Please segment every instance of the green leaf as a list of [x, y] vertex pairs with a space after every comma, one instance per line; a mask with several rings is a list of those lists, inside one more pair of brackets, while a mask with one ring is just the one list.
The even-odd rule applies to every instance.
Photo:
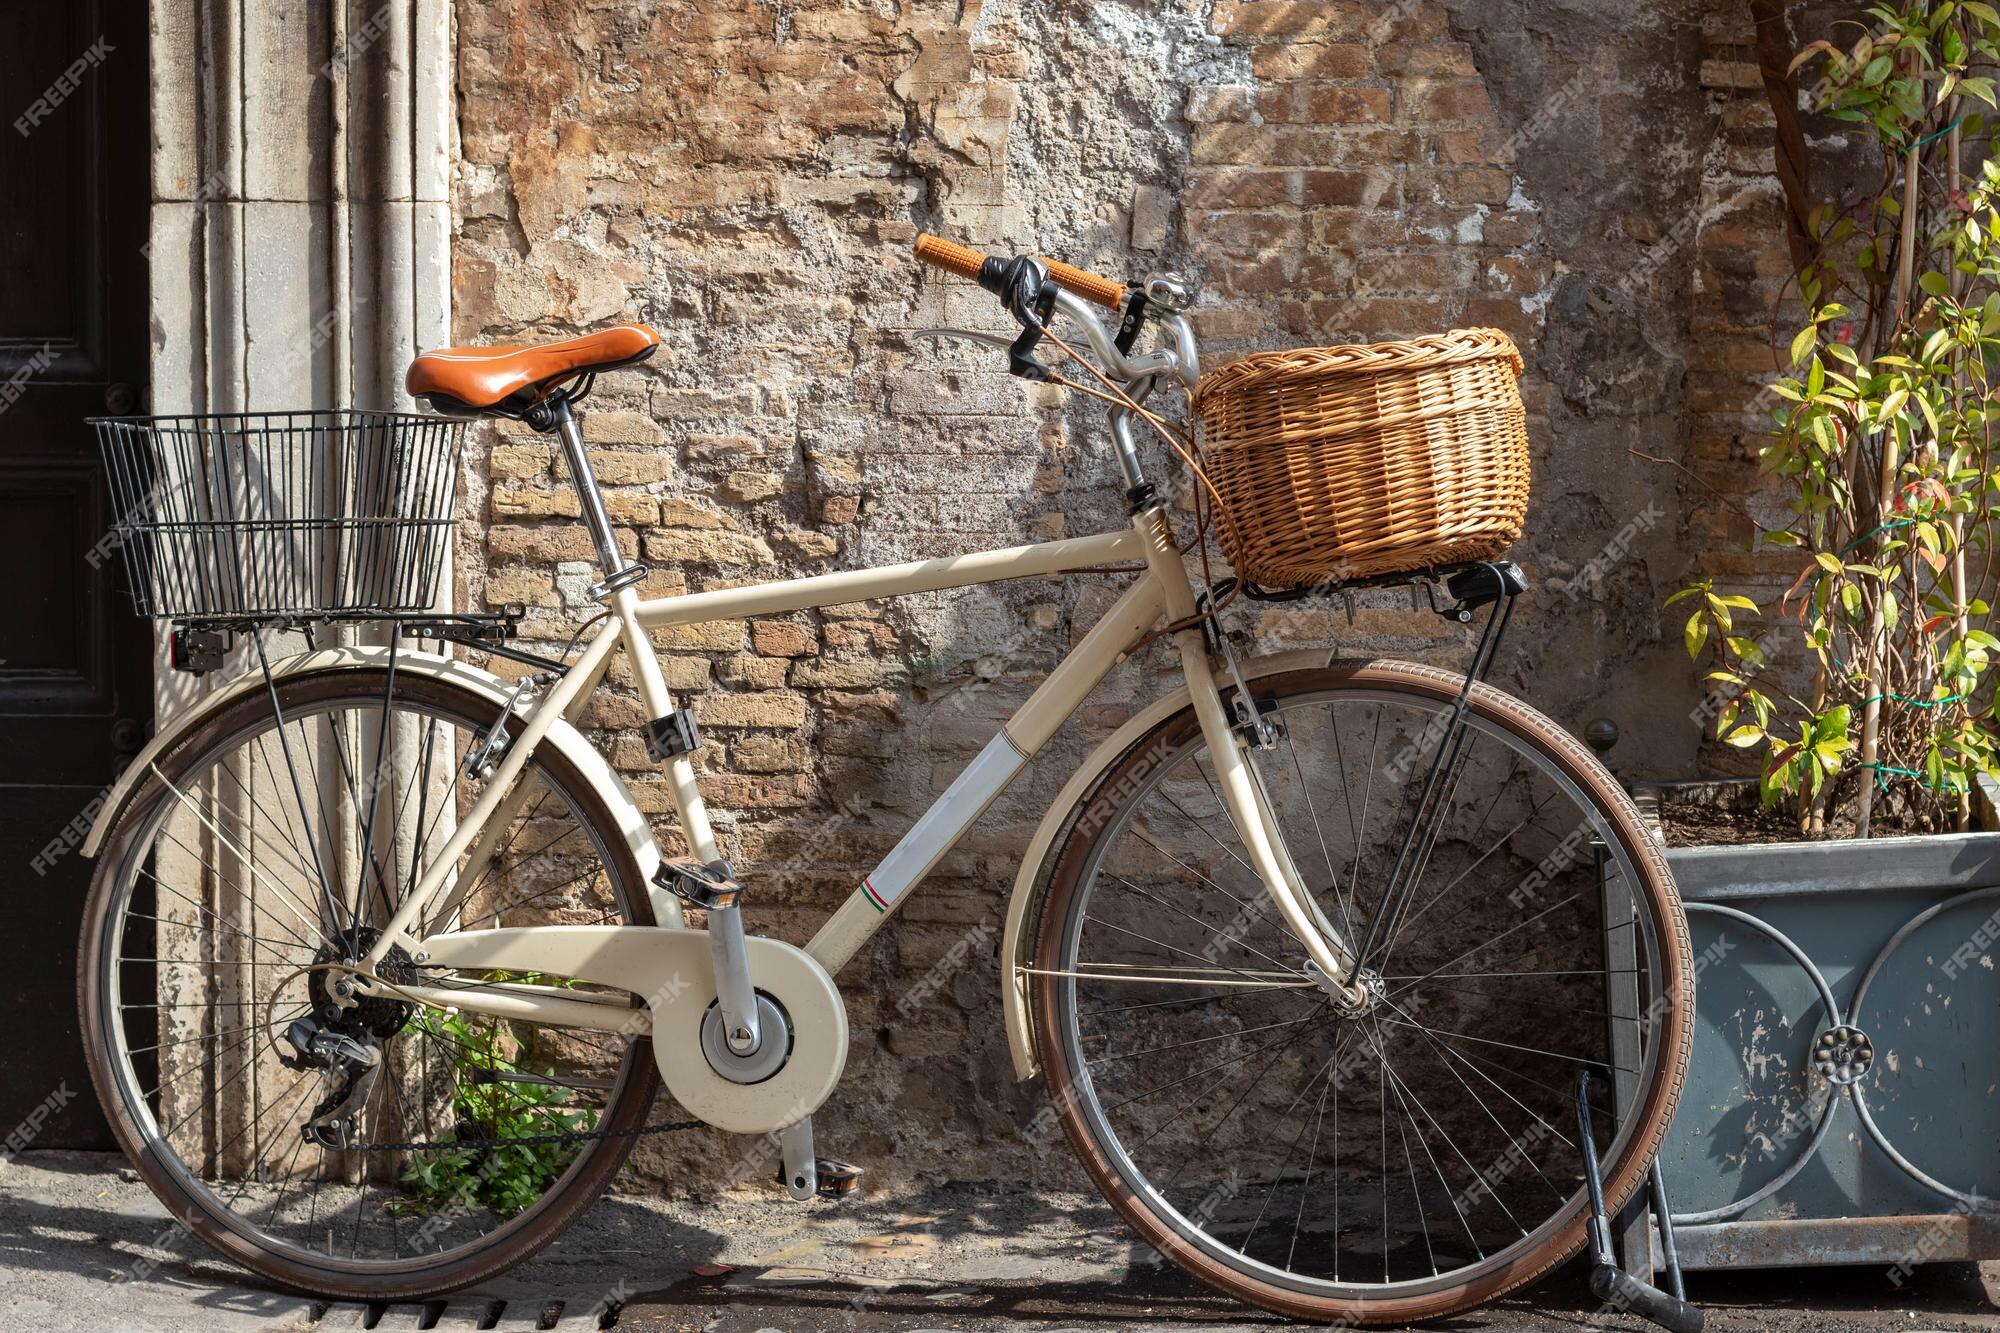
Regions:
[[1754, 725], [1744, 724], [1723, 738], [1725, 743], [1737, 748], [1746, 748], [1766, 739], [1766, 734]]
[[1928, 395], [1916, 395], [1915, 401], [1932, 435], [1939, 435], [1939, 424]]
[[1763, 664], [1764, 655], [1761, 649], [1755, 641], [1745, 636], [1729, 636], [1725, 641], [1729, 651], [1740, 660], [1753, 667]]
[[1772, 712], [1772, 706], [1769, 699], [1762, 692], [1751, 690], [1747, 695], [1760, 725], [1768, 729]]
[[1684, 642], [1691, 660], [1697, 660], [1701, 650], [1706, 642], [1709, 630], [1707, 617], [1700, 611], [1690, 617], [1684, 630]]
[[1802, 362], [1811, 351], [1817, 341], [1818, 329], [1813, 325], [1807, 325], [1798, 332], [1791, 345], [1790, 352], [1791, 363], [1796, 365]]

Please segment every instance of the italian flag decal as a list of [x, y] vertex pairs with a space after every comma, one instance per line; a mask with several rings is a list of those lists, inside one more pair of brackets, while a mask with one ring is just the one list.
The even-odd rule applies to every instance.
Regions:
[[880, 895], [868, 878], [864, 877], [862, 889], [867, 899], [876, 909], [880, 913], [886, 913], [888, 906], [887, 900]]

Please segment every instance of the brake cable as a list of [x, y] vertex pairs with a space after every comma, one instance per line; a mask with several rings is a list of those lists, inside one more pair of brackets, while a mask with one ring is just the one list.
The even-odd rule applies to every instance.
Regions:
[[[1103, 392], [1050, 371], [1050, 381], [1110, 403], [1139, 417], [1178, 455], [1218, 506], [1223, 498], [1194, 455], [1198, 450], [1191, 440], [1185, 448], [1178, 437], [1179, 433], [1137, 401], [1045, 324], [1039, 329], [1067, 358], [1075, 361], [1104, 386]], [[1208, 511], [1198, 490], [1196, 494], [1195, 512], [1197, 532], [1195, 543], [1200, 555], [1206, 606], [1193, 615], [1157, 628], [1132, 645], [1128, 656], [1163, 638], [1198, 626], [1213, 625], [1215, 642], [1222, 642], [1219, 614], [1234, 602], [1241, 590], [1241, 580], [1235, 582], [1221, 598], [1217, 599], [1207, 543]]]

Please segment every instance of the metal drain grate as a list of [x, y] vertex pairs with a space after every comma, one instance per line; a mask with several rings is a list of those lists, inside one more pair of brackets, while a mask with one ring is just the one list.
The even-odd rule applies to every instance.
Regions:
[[555, 1330], [561, 1333], [576, 1333], [617, 1327], [618, 1309], [596, 1298], [532, 1300], [534, 1299], [462, 1296], [426, 1302], [378, 1303], [338, 1303], [322, 1307], [309, 1327], [313, 1333], [330, 1333], [334, 1330], [433, 1330], [447, 1331], [494, 1330], [498, 1333], [526, 1333], [530, 1330]]

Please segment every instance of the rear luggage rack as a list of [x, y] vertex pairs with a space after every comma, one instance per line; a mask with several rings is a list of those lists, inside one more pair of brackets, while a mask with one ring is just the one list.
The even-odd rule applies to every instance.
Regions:
[[464, 613], [382, 614], [373, 610], [282, 614], [186, 617], [173, 620], [169, 641], [171, 665], [176, 669], [198, 675], [221, 667], [238, 637], [255, 637], [289, 632], [302, 634], [311, 649], [319, 631], [340, 626], [383, 625], [394, 639], [404, 637], [456, 643], [546, 670], [563, 671], [564, 661], [511, 646], [525, 616], [525, 605], [511, 602], [493, 613]]

